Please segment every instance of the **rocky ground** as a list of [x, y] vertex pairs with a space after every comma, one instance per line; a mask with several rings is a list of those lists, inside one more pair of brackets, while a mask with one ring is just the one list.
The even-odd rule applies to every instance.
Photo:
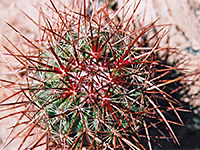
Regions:
[[[152, 21], [159, 17], [160, 19], [157, 23], [168, 24], [172, 24], [170, 27], [170, 31], [166, 38], [164, 39], [162, 44], [167, 45], [171, 47], [175, 47], [179, 48], [179, 51], [185, 55], [185, 57], [177, 58], [171, 57], [169, 61], [171, 63], [179, 59], [184, 59], [184, 66], [188, 68], [188, 72], [192, 72], [200, 70], [200, 4], [200, 0], [156, 0], [142, 0], [141, 6], [140, 6], [138, 12], [142, 11], [146, 8], [146, 18], [145, 22], [147, 23]], [[13, 25], [19, 30], [26, 36], [31, 39], [35, 39], [37, 36], [37, 28], [30, 20], [26, 18], [20, 10], [22, 10], [32, 17], [33, 19], [37, 21], [39, 15], [38, 11], [40, 4], [44, 4], [46, 0], [16, 0], [18, 1], [10, 0], [0, 0], [0, 44], [7, 46], [9, 46], [8, 43], [3, 36], [4, 35], [16, 43], [19, 39], [15, 32], [9, 28], [5, 22], [8, 22]], [[195, 81], [189, 89], [189, 97], [185, 98], [184, 99], [188, 106], [194, 110], [196, 114], [192, 113], [186, 114], [188, 115], [182, 114], [183, 118], [186, 122], [186, 128], [181, 128], [178, 135], [183, 145], [182, 149], [188, 149], [193, 146], [193, 149], [197, 149], [200, 148], [197, 141], [198, 136], [197, 135], [200, 131], [200, 122], [198, 116], [198, 108], [200, 112], [200, 76], [194, 76], [193, 78]], [[16, 120], [16, 116], [11, 119], [7, 119], [0, 122], [0, 149], [7, 136], [10, 133], [6, 129], [12, 125]], [[8, 71], [8, 67], [5, 63], [4, 57], [0, 56], [0, 78], [11, 78], [11, 76], [4, 75], [3, 72]], [[7, 96], [13, 91], [10, 91], [0, 88], [0, 99]], [[13, 150], [19, 141], [15, 141], [5, 149], [7, 150]], [[11, 112], [7, 111], [5, 112], [0, 112], [0, 117], [1, 117]], [[2, 53], [6, 51], [0, 45], [0, 50]], [[118, 6], [122, 5], [123, 0], [119, 0]], [[169, 149], [173, 149], [173, 147], [169, 145]], [[178, 150], [178, 147], [174, 148]], [[132, 4], [134, 0], [131, 1]], [[195, 148], [195, 143], [197, 144]]]
[[[14, 42], [18, 42], [19, 41], [19, 37], [17, 35], [6, 23], [7, 22], [13, 25], [25, 35], [31, 39], [35, 39], [37, 35], [36, 33], [38, 29], [33, 24], [30, 20], [25, 17], [21, 11], [22, 10], [28, 14], [37, 21], [39, 15], [38, 11], [35, 7], [39, 8], [40, 4], [45, 2], [45, 0], [33, 0], [35, 1], [27, 0], [16, 0], [18, 1], [10, 0], [0, 0], [0, 52], [5, 52], [5, 51], [1, 45], [3, 45], [2, 44], [6, 46], [11, 47], [8, 43], [4, 37], [5, 36], [7, 37]], [[10, 119], [6, 119], [2, 121], [0, 121], [0, 149], [2, 149], [3, 143], [8, 135], [10, 131], [11, 130], [6, 130], [10, 127], [17, 121], [17, 116], [15, 117], [11, 117]], [[4, 57], [3, 58], [1, 54], [0, 59], [0, 78], [9, 79], [10, 79], [14, 76], [10, 75], [4, 75], [3, 73], [7, 72], [11, 72], [5, 62]], [[1, 100], [11, 94], [13, 91], [8, 90], [0, 88], [0, 98]], [[17, 149], [17, 145], [18, 145], [20, 140], [16, 140], [7, 147], [6, 146], [5, 150], [10, 150]], [[0, 117], [4, 116], [8, 114], [13, 113], [14, 110], [10, 110], [6, 111], [1, 111], [0, 113]], [[14, 63], [12, 58], [12, 63]], [[0, 85], [2, 84], [1, 82]], [[14, 102], [14, 97], [13, 100]]]

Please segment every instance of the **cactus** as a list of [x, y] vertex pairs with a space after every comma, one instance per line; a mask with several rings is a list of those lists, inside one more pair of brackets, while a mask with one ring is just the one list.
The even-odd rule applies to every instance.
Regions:
[[[148, 144], [149, 149], [152, 149], [152, 142], [158, 143], [160, 137], [169, 140], [169, 136], [174, 143], [180, 144], [170, 124], [178, 124], [183, 125], [175, 107], [180, 105], [179, 101], [172, 97], [167, 89], [168, 85], [184, 78], [181, 77], [168, 80], [161, 79], [178, 68], [162, 64], [157, 54], [159, 51], [168, 52], [173, 52], [173, 49], [158, 46], [160, 41], [166, 33], [164, 30], [165, 26], [161, 26], [160, 30], [147, 40], [142, 42], [142, 37], [156, 27], [160, 27], [154, 25], [156, 21], [146, 26], [136, 26], [133, 14], [127, 21], [123, 19], [116, 21], [118, 13], [123, 10], [123, 6], [117, 11], [112, 14], [109, 10], [110, 2], [98, 9], [94, 9], [91, 15], [87, 14], [87, 9], [84, 1], [82, 9], [75, 11], [65, 9], [61, 10], [50, 0], [52, 7], [49, 6], [53, 12], [58, 17], [49, 17], [42, 12], [42, 16], [45, 26], [32, 21], [41, 29], [41, 39], [33, 41], [28, 39], [24, 36], [11, 25], [9, 24], [25, 41], [25, 45], [29, 47], [33, 51], [25, 53], [13, 44], [14, 48], [18, 51], [18, 55], [6, 47], [5, 48], [19, 63], [25, 71], [25, 72], [18, 83], [12, 83], [10, 87], [14, 85], [18, 85], [20, 90], [9, 97], [1, 101], [1, 105], [10, 105], [6, 101], [11, 98], [18, 96], [17, 102], [11, 104], [14, 108], [19, 106], [23, 109], [0, 119], [14, 115], [21, 114], [17, 123], [13, 126], [13, 130], [22, 124], [27, 126], [19, 131], [14, 138], [7, 142], [8, 144], [24, 133], [19, 149], [24, 145], [27, 139], [34, 135], [37, 137], [25, 147], [30, 149], [45, 145], [46, 149], [56, 148], [57, 149], [81, 149], [85, 148], [92, 149], [146, 149]], [[177, 122], [169, 119], [165, 117], [165, 113], [170, 113], [176, 118]], [[153, 47], [144, 47], [147, 43], [154, 40], [155, 41]], [[21, 123], [22, 118], [27, 118], [27, 120]], [[39, 136], [35, 129], [39, 129]], [[172, 94], [176, 89], [171, 89]], [[24, 85], [20, 81], [26, 81]], [[139, 4], [134, 9], [135, 12]]]

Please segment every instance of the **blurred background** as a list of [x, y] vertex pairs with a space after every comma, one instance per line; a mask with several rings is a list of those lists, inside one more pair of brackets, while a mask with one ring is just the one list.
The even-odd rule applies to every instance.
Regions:
[[[157, 24], [171, 24], [168, 28], [169, 32], [160, 45], [179, 48], [176, 50], [185, 55], [182, 57], [170, 57], [168, 61], [172, 63], [182, 59], [183, 63], [182, 65], [188, 69], [188, 72], [200, 71], [200, 0], [142, 0], [140, 5], [136, 13], [145, 19], [140, 22], [147, 24], [159, 18]], [[15, 43], [19, 41], [19, 37], [17, 35], [6, 23], [7, 22], [15, 27], [24, 35], [30, 39], [36, 39], [38, 35], [38, 28], [20, 11], [22, 10], [37, 22], [38, 20], [40, 6], [44, 6], [48, 0], [0, 0], [0, 52], [4, 53], [5, 51], [2, 45], [10, 47], [4, 36], [5, 36]], [[181, 99], [186, 107], [192, 111], [189, 113], [182, 113], [182, 117], [185, 122], [185, 128], [178, 128], [174, 127], [175, 132], [180, 140], [181, 147], [175, 146], [172, 144], [168, 144], [168, 149], [200, 149], [200, 112], [200, 76], [193, 76], [191, 79], [195, 82], [191, 82], [186, 95]], [[0, 149], [7, 136], [10, 133], [6, 129], [16, 121], [17, 117], [13, 117], [12, 119], [6, 119], [0, 122]], [[11, 77], [2, 73], [8, 71], [7, 66], [2, 55], [0, 57], [0, 78], [8, 79]], [[10, 91], [0, 88], [0, 97], [1, 99], [8, 96], [13, 91]], [[131, 5], [135, 5], [139, 0], [130, 0], [128, 4], [124, 7], [128, 8]], [[7, 150], [12, 150], [19, 141], [15, 141], [5, 149]], [[117, 0], [117, 8], [121, 7], [126, 0]], [[73, 0], [63, 0], [69, 7]], [[0, 112], [0, 117], [6, 115], [5, 112]], [[127, 14], [131, 16], [131, 13]], [[121, 17], [119, 13], [119, 18]]]

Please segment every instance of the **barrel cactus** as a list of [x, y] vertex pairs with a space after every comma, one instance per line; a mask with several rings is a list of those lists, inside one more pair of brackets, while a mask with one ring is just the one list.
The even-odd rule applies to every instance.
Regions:
[[[13, 114], [21, 114], [21, 118], [26, 117], [29, 119], [20, 124], [21, 119], [18, 120], [13, 130], [22, 124], [26, 124], [26, 127], [19, 131], [11, 141], [20, 136], [24, 133], [24, 137], [19, 147], [19, 150], [24, 145], [27, 139], [34, 135], [37, 137], [25, 147], [30, 149], [45, 145], [46, 149], [77, 149], [146, 149], [148, 144], [149, 149], [152, 149], [151, 142], [158, 142], [159, 139], [169, 139], [170, 136], [173, 141], [179, 144], [178, 140], [170, 125], [171, 124], [183, 124], [175, 108], [179, 103], [176, 99], [172, 97], [167, 89], [168, 85], [181, 79], [161, 80], [171, 71], [177, 70], [176, 68], [163, 64], [156, 54], [160, 51], [171, 53], [172, 49], [164, 47], [159, 47], [159, 43], [165, 34], [164, 30], [164, 26], [156, 33], [144, 41], [141, 38], [156, 27], [161, 27], [154, 25], [156, 21], [145, 26], [137, 24], [135, 19], [134, 14], [127, 20], [123, 19], [127, 12], [123, 8], [123, 5], [119, 10], [114, 12], [110, 11], [111, 1], [98, 9], [93, 8], [93, 12], [89, 14], [84, 0], [81, 8], [76, 11], [71, 10], [64, 6], [64, 10], [60, 9], [50, 0], [52, 7], [49, 6], [54, 13], [54, 17], [50, 17], [42, 12], [42, 17], [45, 25], [35, 23], [41, 29], [41, 39], [33, 41], [28, 39], [9, 24], [25, 41], [25, 45], [33, 51], [26, 53], [14, 46], [18, 53], [15, 53], [7, 48], [7, 52], [17, 59], [20, 65], [25, 71], [18, 85], [20, 90], [0, 102], [4, 105], [8, 99], [17, 95], [19, 96], [16, 102], [11, 104], [15, 107], [18, 107], [20, 103], [21, 110]], [[170, 113], [179, 121], [176, 122], [165, 117], [165, 113]], [[120, 11], [124, 11], [123, 17], [119, 20], [117, 16]], [[145, 45], [151, 41], [155, 41], [151, 48]], [[26, 84], [19, 84], [22, 81], [26, 81]], [[169, 92], [173, 93], [175, 89], [173, 89]], [[139, 4], [134, 8], [136, 10]], [[151, 135], [152, 131], [156, 133]]]

